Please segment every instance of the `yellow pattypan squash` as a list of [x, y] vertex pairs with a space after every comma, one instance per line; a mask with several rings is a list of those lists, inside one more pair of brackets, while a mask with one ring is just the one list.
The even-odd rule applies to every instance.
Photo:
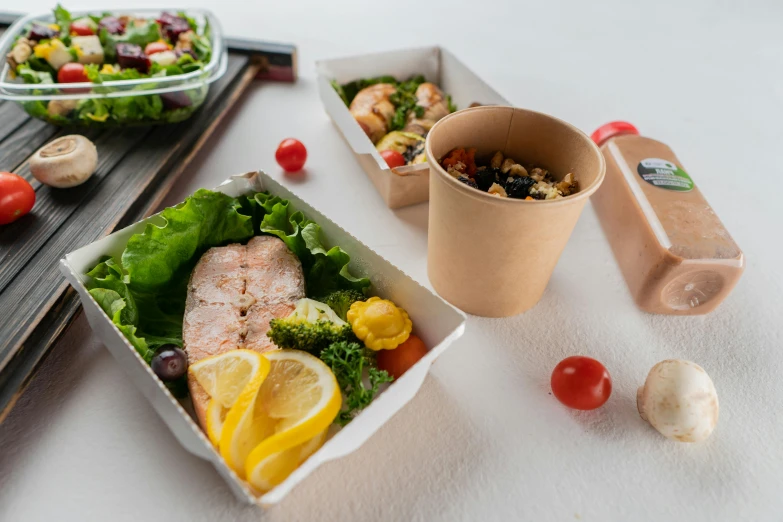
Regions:
[[384, 300], [377, 297], [372, 297], [365, 301], [358, 301], [352, 304], [347, 314], [347, 318], [355, 335], [364, 342], [367, 347], [375, 351], [383, 349], [393, 349], [408, 339], [412, 329], [412, 323], [406, 311], [388, 300]]

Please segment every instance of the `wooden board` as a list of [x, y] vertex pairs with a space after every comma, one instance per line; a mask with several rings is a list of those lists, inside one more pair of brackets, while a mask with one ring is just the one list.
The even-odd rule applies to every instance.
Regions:
[[[36, 190], [36, 203], [32, 212], [12, 224], [0, 227], [0, 423], [4, 419], [51, 347], [80, 311], [78, 297], [59, 273], [58, 262], [65, 254], [139, 220], [153, 212], [174, 182], [183, 172], [254, 78], [293, 81], [296, 76], [295, 50], [291, 45], [238, 41], [228, 41], [230, 51], [226, 74], [211, 86], [205, 103], [190, 119], [179, 124], [106, 130], [70, 128], [62, 129], [29, 117], [14, 102], [0, 101], [0, 170], [12, 171], [27, 179]], [[29, 173], [28, 158], [40, 147], [59, 135], [83, 134], [93, 140], [99, 152], [98, 170], [86, 183], [71, 189], [54, 189], [40, 184]]]

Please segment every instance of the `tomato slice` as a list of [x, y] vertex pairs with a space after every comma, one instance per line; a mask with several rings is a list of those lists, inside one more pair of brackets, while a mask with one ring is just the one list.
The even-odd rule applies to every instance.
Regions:
[[30, 212], [34, 205], [36, 197], [35, 192], [31, 185], [25, 180], [18, 175], [7, 172], [0, 172], [0, 225], [8, 224], [16, 220]]
[[381, 152], [381, 155], [386, 162], [389, 168], [394, 168], [404, 166], [406, 162], [403, 156], [400, 152], [393, 150], [385, 150]]
[[421, 339], [415, 335], [411, 334], [406, 341], [395, 348], [390, 350], [383, 349], [376, 352], [378, 367], [382, 370], [387, 371], [390, 375], [396, 379], [400, 377], [426, 354], [428, 350]]
[[585, 410], [595, 409], [603, 405], [611, 395], [612, 387], [611, 377], [605, 367], [597, 360], [582, 356], [572, 356], [561, 361], [555, 368], [551, 376], [551, 387], [556, 398], [566, 406], [574, 409]]
[[76, 21], [72, 23], [70, 27], [70, 31], [72, 35], [83, 36], [95, 35], [96, 34], [93, 28], [85, 22]]
[[304, 145], [297, 139], [289, 138], [282, 141], [277, 148], [275, 155], [276, 160], [281, 167], [287, 172], [296, 172], [303, 168], [307, 158], [307, 151]]
[[58, 70], [58, 83], [73, 83], [88, 82], [90, 81], [85, 71], [84, 65], [79, 63], [66, 63]]

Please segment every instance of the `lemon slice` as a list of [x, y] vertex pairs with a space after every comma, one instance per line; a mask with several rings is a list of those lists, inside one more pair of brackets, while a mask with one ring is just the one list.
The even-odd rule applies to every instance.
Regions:
[[247, 461], [246, 472], [248, 482], [258, 491], [262, 493], [270, 490], [281, 483], [309, 457], [321, 447], [326, 439], [328, 429], [309, 440], [292, 448], [269, 455], [258, 460], [259, 456], [253, 457], [253, 452]]
[[222, 431], [225, 418], [229, 410], [223, 407], [223, 406], [219, 401], [211, 399], [208, 403], [206, 411], [206, 430], [209, 438], [213, 445], [218, 446]]
[[255, 396], [259, 387], [271, 369], [269, 361], [258, 353], [250, 350], [242, 350], [238, 349], [203, 359], [191, 365], [189, 369], [190, 377], [195, 379], [210, 397], [206, 414], [207, 434], [213, 444], [217, 445], [220, 440], [225, 417], [232, 406], [238, 403], [247, 404], [251, 402]]
[[[250, 403], [237, 402], [226, 415], [219, 446], [221, 453], [229, 466], [242, 478], [259, 463], [272, 455], [297, 447], [317, 438], [328, 429], [341, 407], [341, 395], [336, 379], [330, 368], [319, 359], [305, 352], [294, 350], [278, 350], [264, 354], [272, 368]], [[285, 456], [285, 466], [277, 465], [275, 469], [285, 468], [275, 473], [276, 477], [285, 472], [283, 479], [302, 461], [319, 448], [324, 439], [320, 436], [320, 442], [313, 444], [315, 448], [302, 448], [292, 456]]]

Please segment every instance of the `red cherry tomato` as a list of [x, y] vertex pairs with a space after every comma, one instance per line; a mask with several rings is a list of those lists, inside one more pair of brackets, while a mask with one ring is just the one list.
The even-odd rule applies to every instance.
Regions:
[[302, 169], [307, 158], [307, 151], [304, 145], [297, 139], [289, 138], [282, 141], [277, 148], [275, 155], [276, 160], [281, 167], [287, 172], [295, 172]]
[[72, 35], [83, 36], [95, 35], [96, 34], [93, 28], [86, 22], [77, 21], [72, 23], [70, 27], [70, 31]]
[[561, 361], [555, 368], [551, 377], [551, 387], [556, 398], [562, 403], [570, 408], [582, 410], [591, 410], [602, 406], [609, 398], [612, 388], [611, 378], [605, 367], [597, 360], [582, 356], [572, 356]]
[[396, 379], [401, 376], [427, 353], [427, 348], [419, 337], [411, 334], [406, 341], [402, 343], [394, 349], [389, 350], [383, 349], [377, 352], [377, 361], [379, 369], [387, 371], [390, 375]]
[[148, 56], [161, 52], [169, 50], [169, 46], [163, 42], [152, 42], [147, 44], [143, 52]]
[[79, 63], [66, 63], [58, 70], [58, 83], [71, 83], [88, 82], [90, 81], [86, 74], [84, 65]]
[[396, 151], [392, 150], [386, 150], [381, 152], [381, 155], [386, 162], [389, 168], [394, 168], [404, 166], [406, 162], [402, 154]]
[[36, 198], [34, 189], [28, 182], [18, 175], [6, 172], [0, 172], [0, 225], [8, 224], [25, 215], [33, 208]]

